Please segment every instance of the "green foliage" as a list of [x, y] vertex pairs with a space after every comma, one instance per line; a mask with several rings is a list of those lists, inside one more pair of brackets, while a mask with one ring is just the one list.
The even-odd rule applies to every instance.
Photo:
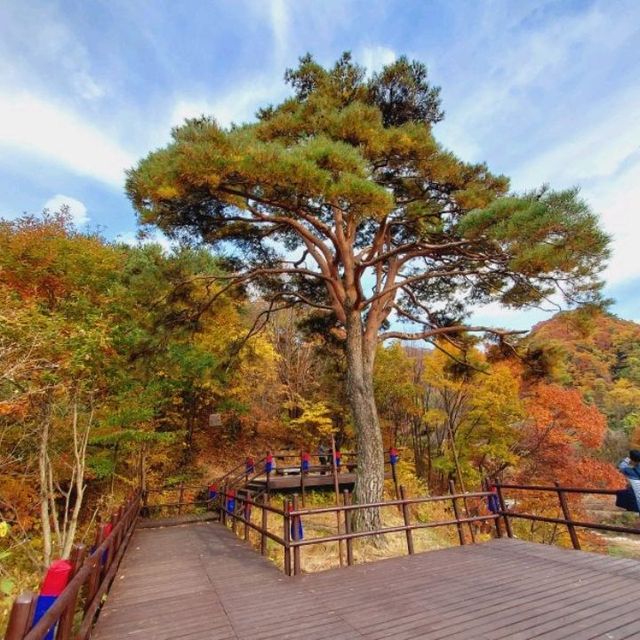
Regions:
[[[72, 481], [73, 413], [77, 410], [80, 424], [91, 422], [87, 453], [87, 477], [90, 493], [113, 489], [116, 483], [137, 484], [140, 463], [156, 478], [190, 463], [199, 451], [194, 436], [206, 422], [206, 416], [225, 398], [227, 408], [250, 405], [249, 389], [241, 389], [245, 352], [258, 353], [262, 347], [259, 340], [243, 350], [236, 342], [247, 332], [243, 293], [224, 294], [214, 280], [222, 271], [218, 260], [205, 250], [184, 248], [168, 255], [157, 245], [133, 247], [111, 244], [96, 236], [77, 233], [64, 212], [0, 223], [0, 440], [4, 443], [0, 456], [0, 493], [19, 507], [19, 527], [30, 536], [37, 524], [38, 457], [43, 422], [50, 423], [49, 452], [59, 491], [67, 491]], [[257, 367], [266, 359], [255, 358]]]
[[[309, 54], [284, 75], [294, 94], [281, 104], [260, 110], [256, 122], [223, 129], [211, 118], [190, 119], [173, 131], [171, 144], [150, 154], [128, 175], [127, 190], [143, 224], [155, 224], [171, 234], [193, 240], [197, 238], [212, 246], [235, 245], [234, 262], [238, 267], [275, 269], [254, 279], [270, 291], [278, 291], [292, 299], [330, 307], [341, 318], [341, 308], [348, 306], [338, 287], [329, 285], [327, 279], [340, 280], [324, 263], [340, 265], [361, 282], [378, 272], [379, 287], [396, 279], [393, 259], [401, 259], [407, 283], [390, 298], [398, 299], [401, 317], [424, 319], [424, 308], [441, 302], [446, 310], [429, 314], [429, 325], [463, 320], [465, 303], [496, 301], [518, 307], [536, 303], [557, 290], [561, 279], [565, 296], [573, 303], [598, 300], [599, 273], [607, 256], [608, 237], [598, 228], [597, 220], [575, 190], [554, 192], [546, 188], [520, 196], [508, 193], [508, 179], [491, 174], [484, 164], [466, 164], [436, 143], [431, 126], [442, 119], [438, 89], [429, 84], [425, 65], [402, 57], [370, 77], [345, 54], [330, 68], [323, 68]], [[278, 249], [306, 249], [325, 279], [283, 264]], [[371, 308], [367, 323], [381, 322], [374, 301], [358, 291], [355, 305], [361, 311]], [[296, 274], [278, 283], [277, 273]], [[360, 250], [357, 269], [352, 263], [355, 250]]]

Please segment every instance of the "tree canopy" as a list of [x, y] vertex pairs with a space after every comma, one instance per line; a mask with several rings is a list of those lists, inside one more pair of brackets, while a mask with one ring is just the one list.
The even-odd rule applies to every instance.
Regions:
[[[328, 70], [308, 55], [284, 75], [294, 94], [279, 105], [260, 109], [255, 122], [222, 128], [210, 117], [192, 119], [173, 130], [171, 144], [146, 156], [128, 175], [127, 189], [143, 223], [155, 224], [174, 236], [200, 241], [227, 253], [229, 273], [221, 290], [238, 285], [258, 287], [270, 306], [265, 313], [303, 304], [325, 314], [327, 324], [344, 333], [347, 362], [347, 391], [358, 438], [359, 463], [356, 496], [360, 501], [378, 501], [382, 493], [382, 443], [374, 397], [373, 372], [377, 341], [390, 338], [434, 340], [439, 337], [453, 338], [468, 330], [504, 337], [508, 332], [492, 327], [467, 325], [466, 318], [473, 305], [495, 301], [515, 308], [539, 303], [558, 294], [570, 303], [597, 302], [601, 283], [597, 277], [607, 256], [608, 237], [598, 228], [597, 219], [575, 190], [555, 192], [545, 187], [519, 195], [510, 192], [508, 178], [491, 173], [485, 164], [466, 163], [436, 142], [432, 126], [442, 118], [438, 89], [430, 84], [425, 65], [402, 58], [369, 77], [346, 53]], [[373, 527], [378, 523], [373, 513], [364, 526]], [[410, 324], [409, 331], [396, 325], [401, 321]]]
[[223, 129], [210, 117], [191, 120], [174, 130], [172, 144], [147, 156], [129, 175], [128, 190], [143, 223], [155, 223], [169, 233], [221, 247], [235, 246], [230, 255], [244, 281], [260, 282], [278, 304], [309, 304], [331, 312], [339, 324], [345, 324], [347, 308], [367, 313], [366, 329], [376, 331], [394, 313], [423, 327], [414, 336], [392, 330], [381, 337], [426, 338], [458, 327], [470, 305], [497, 300], [512, 307], [537, 303], [560, 290], [572, 302], [593, 301], [598, 289], [597, 275], [607, 254], [607, 237], [597, 227], [597, 220], [574, 190], [554, 192], [544, 188], [518, 196], [509, 192], [508, 178], [492, 174], [486, 165], [465, 163], [436, 142], [431, 126], [442, 118], [438, 90], [429, 84], [425, 65], [402, 58], [370, 78], [345, 53], [331, 69], [325, 69], [308, 56], [285, 75], [295, 94], [278, 106], [260, 110], [257, 122]]

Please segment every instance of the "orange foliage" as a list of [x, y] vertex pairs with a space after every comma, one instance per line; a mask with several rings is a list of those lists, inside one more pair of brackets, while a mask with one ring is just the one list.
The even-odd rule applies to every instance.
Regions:
[[523, 449], [524, 467], [520, 475], [523, 482], [542, 482], [547, 483], [557, 480], [564, 484], [609, 486], [615, 477], [615, 469], [611, 466], [593, 459], [591, 454], [603, 444], [607, 426], [605, 417], [595, 406], [587, 404], [577, 390], [564, 388], [554, 384], [538, 383], [530, 389], [526, 401], [529, 420], [524, 424], [521, 444]]

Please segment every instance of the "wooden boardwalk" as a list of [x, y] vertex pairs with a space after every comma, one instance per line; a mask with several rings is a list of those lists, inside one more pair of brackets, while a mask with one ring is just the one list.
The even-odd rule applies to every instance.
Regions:
[[306, 640], [348, 640], [356, 638], [406, 640], [413, 638], [431, 639], [522, 640], [530, 638], [574, 640], [640, 638], [640, 562], [504, 539], [480, 545], [465, 546], [293, 578], [288, 578], [219, 523], [199, 523], [176, 527], [136, 531], [92, 637], [96, 640], [142, 639], [211, 640], [296, 638]]
[[[334, 490], [334, 479], [332, 474], [328, 472], [324, 474], [316, 473], [305, 474], [303, 479], [299, 473], [283, 474], [275, 474], [270, 477], [269, 482], [270, 491], [275, 491], [280, 492], [290, 490], [300, 490], [303, 482], [305, 489], [315, 489], [322, 488]], [[348, 489], [352, 490], [356, 479], [355, 472], [343, 472], [337, 475], [340, 490]], [[249, 485], [256, 490], [265, 489], [267, 484], [266, 477], [265, 475], [252, 479]], [[385, 479], [392, 479], [391, 473], [385, 472]]]

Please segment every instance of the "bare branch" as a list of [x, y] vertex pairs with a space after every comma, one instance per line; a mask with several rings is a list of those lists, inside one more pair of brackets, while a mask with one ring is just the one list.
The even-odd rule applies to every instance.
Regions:
[[439, 327], [416, 333], [393, 331], [385, 332], [380, 335], [380, 340], [394, 339], [407, 340], [425, 340], [442, 335], [474, 332], [490, 334], [502, 338], [512, 335], [526, 334], [528, 330], [505, 330], [482, 326], [454, 325], [456, 326]]

